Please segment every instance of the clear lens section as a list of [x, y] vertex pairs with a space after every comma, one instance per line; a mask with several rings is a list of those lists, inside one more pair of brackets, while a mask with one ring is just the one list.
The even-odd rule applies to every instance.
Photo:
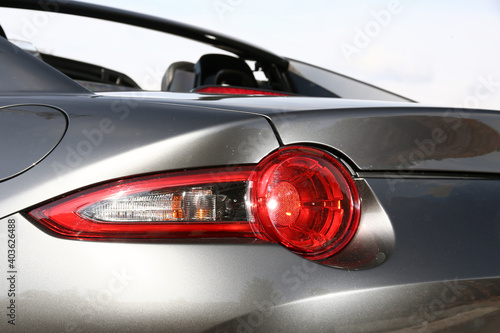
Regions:
[[218, 186], [185, 187], [173, 189], [152, 191], [110, 198], [98, 202], [78, 210], [77, 214], [84, 218], [105, 223], [142, 222], [198, 222], [237, 221], [246, 219], [246, 212], [244, 204], [245, 183], [230, 183], [224, 187]]

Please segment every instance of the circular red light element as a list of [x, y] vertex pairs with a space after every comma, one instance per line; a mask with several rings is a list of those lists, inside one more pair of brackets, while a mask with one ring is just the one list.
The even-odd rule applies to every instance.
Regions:
[[262, 230], [270, 239], [280, 243], [302, 256], [315, 260], [326, 258], [339, 251], [349, 242], [354, 235], [358, 226], [360, 205], [359, 198], [355, 185], [347, 169], [331, 155], [321, 150], [309, 147], [297, 146], [284, 148], [272, 154], [263, 160], [257, 167], [255, 172], [250, 177], [251, 183], [249, 196], [252, 202], [252, 214], [256, 223], [255, 227]]

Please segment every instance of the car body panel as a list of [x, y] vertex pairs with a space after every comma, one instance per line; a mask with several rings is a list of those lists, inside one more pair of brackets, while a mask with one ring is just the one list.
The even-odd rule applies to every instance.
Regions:
[[[95, 94], [0, 38], [0, 48], [23, 76], [10, 87], [11, 72], [3, 83], [0, 108], [51, 111], [59, 120], [51, 125], [40, 125], [40, 132], [55, 131], [44, 148], [35, 149], [41, 156], [30, 156], [29, 162], [1, 159], [10, 168], [0, 183], [0, 304], [3, 309], [0, 331], [127, 332], [227, 332], [287, 332], [395, 332], [418, 331], [459, 332], [475, 331], [496, 332], [500, 321], [500, 175], [500, 114], [494, 111], [446, 109], [408, 103], [343, 100], [338, 98], [227, 96], [196, 94], [127, 92]], [[259, 238], [203, 239], [123, 239], [77, 240], [50, 231], [28, 213], [37, 208], [94, 186], [135, 176], [206, 169], [234, 171], [237, 166], [254, 166], [280, 148], [290, 146], [307, 146], [322, 150], [346, 168], [344, 176], [351, 178], [361, 200], [359, 228], [350, 242], [335, 255], [315, 261], [307, 260], [284, 247]], [[77, 14], [141, 26], [189, 37], [252, 59], [264, 60], [280, 70], [288, 69], [288, 60], [247, 44], [205, 30], [141, 14], [75, 2], [43, 2], [23, 0], [3, 2], [7, 6]], [[30, 133], [20, 149], [42, 134]], [[17, 143], [14, 139], [4, 146], [14, 152]], [[27, 77], [30, 72], [37, 77], [31, 85]], [[22, 126], [39, 126], [35, 120]]]
[[[348, 332], [361, 330], [382, 331], [410, 328], [437, 327], [462, 331], [478, 323], [476, 319], [499, 313], [500, 305], [500, 275], [498, 241], [500, 235], [498, 210], [492, 205], [484, 205], [478, 194], [487, 190], [492, 204], [500, 194], [500, 182], [476, 180], [400, 180], [392, 192], [383, 192], [391, 186], [385, 179], [367, 179], [374, 192], [390, 194], [381, 196], [380, 203], [391, 217], [396, 241], [393, 253], [386, 262], [373, 268], [362, 270], [336, 269], [307, 261], [277, 245], [253, 244], [227, 244], [90, 242], [60, 239], [40, 230], [20, 213], [1, 220], [5, 226], [8, 219], [15, 220], [17, 239], [17, 283], [18, 329], [35, 326], [48, 331], [60, 330], [101, 331], [121, 329], [128, 331], [190, 331], [250, 329], [260, 333], [272, 330], [287, 331], [292, 327], [299, 332], [330, 330]], [[362, 223], [375, 224], [377, 212], [369, 209]], [[433, 217], [437, 214], [443, 215], [442, 223], [435, 223]], [[1, 229], [1, 239], [7, 239], [6, 228]], [[2, 290], [8, 287], [6, 279], [2, 279]], [[1, 270], [7, 272], [6, 262], [2, 261]], [[463, 316], [460, 321], [452, 320], [455, 315]], [[492, 324], [486, 320], [479, 328]], [[479, 237], [470, 237], [471, 233], [479, 233]], [[2, 321], [2, 329], [10, 327]], [[8, 299], [2, 294], [3, 303]], [[50, 279], [40, 277], [49, 275]]]
[[498, 119], [499, 114], [495, 111], [477, 111], [471, 112], [462, 110], [427, 108], [411, 108], [386, 107], [382, 108], [336, 110], [333, 115], [328, 111], [299, 112], [283, 115], [270, 115], [285, 145], [306, 142], [318, 144], [327, 144], [351, 159], [361, 171], [430, 171], [498, 173], [500, 161], [500, 123]]
[[[274, 98], [236, 97], [204, 98], [194, 96], [184, 98], [182, 103], [257, 113], [268, 117], [274, 125], [281, 141], [285, 145], [305, 143], [325, 145], [346, 157], [359, 171], [379, 171], [416, 172], [420, 171], [482, 173], [498, 173], [500, 161], [500, 126], [499, 113], [496, 111], [443, 108], [406, 103], [350, 100], [325, 98], [284, 97]], [[153, 100], [161, 100], [167, 97], [162, 93], [145, 93], [144, 96]], [[113, 93], [105, 96], [131, 96], [131, 93]], [[183, 98], [183, 93], [174, 97]]]
[[[156, 172], [181, 170], [191, 168], [224, 166], [229, 169], [233, 165], [257, 163], [270, 152], [278, 148], [279, 144], [268, 121], [264, 117], [250, 113], [234, 112], [173, 104], [144, 101], [137, 99], [121, 99], [92, 96], [69, 97], [59, 96], [55, 98], [32, 98], [33, 103], [49, 105], [56, 104], [68, 114], [69, 126], [67, 133], [53, 152], [31, 170], [11, 181], [0, 183], [2, 190], [0, 196], [0, 216], [5, 216], [45, 200], [82, 187], [108, 180], [140, 174]], [[0, 98], [0, 104], [12, 104], [13, 100]], [[113, 163], [113, 168], [104, 167]], [[26, 102], [31, 98], [23, 98]]]
[[269, 302], [262, 302], [259, 308], [238, 318], [212, 328], [207, 332], [269, 332], [273, 331], [288, 332], [438, 332], [446, 331], [455, 332], [495, 332], [498, 326], [500, 311], [496, 303], [500, 297], [498, 281], [494, 280], [456, 280], [444, 282], [435, 282], [352, 291], [325, 296], [315, 296], [299, 301], [272, 308]]
[[[111, 330], [192, 331], [245, 329], [254, 331], [285, 330], [298, 321], [296, 313], [303, 313], [296, 331], [331, 329], [342, 332], [377, 327], [396, 330], [442, 324], [447, 329], [469, 327], [479, 318], [484, 320], [498, 311], [499, 260], [498, 241], [500, 235], [497, 199], [500, 195], [500, 181], [485, 175], [481, 181], [452, 175], [428, 179], [423, 175], [386, 172], [383, 179], [375, 172], [356, 170], [356, 165], [343, 156], [365, 180], [357, 179], [359, 189], [365, 184], [368, 192], [362, 191], [362, 222], [357, 236], [362, 247], [354, 240], [328, 264], [345, 269], [329, 267], [307, 261], [278, 245], [264, 244], [209, 244], [201, 242], [91, 242], [60, 239], [20, 212], [50, 198], [96, 183], [137, 174], [191, 168], [254, 164], [279, 146], [288, 126], [273, 119], [272, 104], [297, 101], [294, 110], [279, 113], [296, 126], [304, 115], [321, 113], [326, 124], [339, 115], [349, 119], [345, 106], [340, 109], [299, 111], [303, 98], [262, 98], [244, 112], [244, 97], [198, 97], [198, 107], [193, 98], [169, 100], [141, 97], [133, 98], [102, 95], [23, 97], [26, 102], [57, 106], [69, 114], [69, 131], [53, 152], [34, 167], [17, 177], [0, 183], [2, 224], [7, 225], [9, 220], [16, 220], [19, 271], [16, 271], [19, 313], [26, 316], [26, 321], [19, 316], [18, 327], [43, 327], [46, 331], [61, 330], [102, 331]], [[418, 312], [442, 292], [450, 301], [453, 286], [462, 286], [485, 300], [461, 306], [464, 299], [457, 296], [436, 313]], [[392, 312], [366, 310], [366, 320], [355, 320], [354, 309], [365, 299], [371, 300], [384, 294], [383, 308], [391, 308]], [[373, 261], [365, 267], [361, 265], [366, 247], [374, 248]], [[312, 138], [312, 130], [320, 122], [312, 121], [295, 134], [299, 138], [304, 130]], [[449, 319], [456, 313], [468, 313], [464, 322]], [[353, 107], [348, 114], [369, 113], [368, 109]], [[375, 109], [382, 120], [392, 120], [382, 109]], [[408, 108], [414, 118], [415, 111], [428, 112], [425, 107]], [[309, 103], [311, 109], [327, 102], [320, 99]], [[330, 144], [328, 132], [324, 132], [323, 147]], [[3, 104], [12, 105], [13, 97], [3, 97]], [[81, 155], [71, 153], [90, 151], [89, 156]], [[7, 239], [6, 228], [2, 228], [2, 239]], [[104, 168], [110, 161], [116, 168]]]
[[67, 128], [67, 120], [65, 114], [58, 110], [53, 108], [34, 105], [19, 105], [10, 107], [0, 107], [0, 132], [8, 139], [0, 141], [0, 157], [4, 162], [0, 164], [0, 182], [17, 175], [25, 171], [43, 159], [56, 146], [63, 136]]
[[2, 63], [2, 71], [0, 71], [0, 89], [2, 95], [26, 92], [60, 93], [89, 93], [86, 89], [53, 68], [47, 65], [40, 60], [25, 52], [5, 39], [0, 36], [0, 60]]

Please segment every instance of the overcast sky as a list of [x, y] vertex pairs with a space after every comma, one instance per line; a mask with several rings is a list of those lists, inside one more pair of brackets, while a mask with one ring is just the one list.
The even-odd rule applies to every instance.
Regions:
[[455, 106], [460, 105], [487, 108], [500, 109], [500, 35], [500, 0], [455, 1], [445, 0], [367, 0], [363, 1], [341, 0], [290, 1], [280, 0], [191, 0], [175, 1], [153, 0], [88, 0], [90, 2], [134, 10], [200, 26], [256, 44], [281, 55], [304, 61], [360, 79], [422, 102]]

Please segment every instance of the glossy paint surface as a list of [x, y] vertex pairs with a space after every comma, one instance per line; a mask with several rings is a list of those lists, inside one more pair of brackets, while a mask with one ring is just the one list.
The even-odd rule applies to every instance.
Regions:
[[[6, 225], [8, 219], [15, 220], [17, 237], [17, 279], [18, 329], [34, 327], [47, 331], [78, 329], [84, 331], [189, 331], [252, 330], [258, 332], [295, 330], [301, 332], [332, 330], [343, 332], [366, 330], [379, 331], [430, 328], [434, 327], [464, 332], [473, 327], [486, 331], [497, 324], [500, 307], [500, 279], [498, 241], [500, 235], [498, 210], [485, 199], [474, 199], [474, 195], [487, 191], [493, 201], [500, 193], [500, 181], [448, 180], [400, 180], [393, 186], [384, 179], [367, 179], [370, 186], [362, 193], [368, 204], [361, 223], [365, 225], [387, 223], [379, 220], [386, 210], [391, 226], [382, 238], [389, 246], [386, 260], [375, 267], [358, 270], [350, 270], [327, 267], [304, 260], [277, 245], [253, 244], [222, 244], [89, 242], [65, 240], [54, 237], [37, 228], [20, 213], [1, 220], [0, 238], [7, 239]], [[1, 290], [6, 290], [8, 281], [2, 278]], [[1, 296], [3, 307], [7, 306], [6, 294]], [[7, 271], [6, 262], [1, 261], [1, 271]], [[378, 193], [381, 202], [374, 200], [373, 193]], [[11, 328], [2, 322], [2, 330]], [[6, 254], [5, 241], [1, 251]]]
[[16, 106], [0, 108], [0, 132], [5, 139], [0, 141], [0, 157], [3, 163], [0, 163], [0, 182], [7, 179], [15, 176], [25, 171], [37, 163], [47, 155], [58, 143], [62, 139], [67, 127], [67, 121], [64, 113], [54, 108], [32, 105], [18, 105]]
[[[54, 131], [45, 145], [35, 149], [31, 160], [3, 160], [10, 168], [0, 185], [0, 301], [1, 313], [0, 331], [97, 332], [121, 331], [136, 332], [265, 332], [282, 331], [305, 332], [405, 332], [409, 331], [496, 332], [500, 324], [500, 175], [500, 119], [497, 111], [441, 109], [411, 104], [355, 101], [325, 98], [225, 96], [155, 93], [93, 94], [34, 59], [7, 57], [26, 76], [32, 67], [37, 80], [23, 79], [8, 86], [12, 72], [2, 71], [5, 94], [0, 97], [0, 108], [18, 105], [37, 105], [25, 111], [50, 110], [58, 121], [28, 121], [20, 125], [40, 129], [3, 145], [10, 152], [26, 148], [30, 142], [42, 143], [43, 133]], [[361, 200], [361, 217], [358, 231], [345, 249], [322, 263], [307, 261], [283, 247], [258, 241], [227, 240], [147, 240], [80, 241], [64, 239], [51, 233], [27, 215], [30, 210], [52, 200], [96, 184], [123, 179], [135, 175], [206, 168], [231, 169], [237, 165], [254, 165], [282, 146], [298, 144], [319, 148], [341, 160], [355, 181]], [[280, 61], [275, 56], [220, 36], [212, 36], [263, 59]], [[211, 39], [200, 29], [178, 26], [199, 39]], [[100, 11], [92, 5], [87, 14], [113, 16], [113, 11]], [[60, 4], [67, 12], [83, 8], [81, 3]], [[155, 21], [161, 28], [176, 27], [171, 21]], [[134, 14], [121, 11], [115, 16], [123, 20]], [[37, 7], [38, 3], [22, 0], [20, 6]], [[145, 24], [150, 18], [139, 14], [138, 23]], [[12, 55], [16, 48], [2, 53]], [[16, 113], [9, 121], [16, 124]]]
[[1, 64], [0, 79], [0, 90], [4, 96], [6, 93], [13, 94], [17, 94], [25, 92], [37, 93], [83, 93], [89, 93], [86, 89], [48, 65], [12, 44], [2, 37], [0, 37], [0, 60]]
[[89, 185], [117, 178], [162, 171], [173, 171], [191, 168], [240, 165], [259, 162], [265, 155], [278, 147], [278, 142], [269, 123], [264, 117], [253, 114], [205, 108], [188, 107], [173, 103], [125, 98], [108, 98], [93, 96], [59, 96], [47, 98], [32, 98], [28, 97], [0, 100], [0, 105], [22, 100], [26, 103], [56, 105], [67, 114], [69, 121], [68, 131], [53, 152], [33, 168], [8, 182], [1, 183], [2, 189], [0, 196], [0, 216], [5, 216], [46, 200]]
[[[500, 119], [497, 111], [427, 107], [415, 104], [368, 102], [333, 99], [309, 99], [298, 97], [285, 97], [270, 99], [226, 99], [219, 102], [224, 107], [240, 110], [245, 106], [270, 118], [276, 128], [283, 143], [287, 145], [305, 143], [323, 145], [327, 145], [353, 162], [357, 169], [365, 171], [417, 172], [422, 171], [470, 172], [497, 173], [500, 160]], [[215, 103], [203, 100], [203, 106]], [[185, 101], [190, 104], [194, 101]]]

